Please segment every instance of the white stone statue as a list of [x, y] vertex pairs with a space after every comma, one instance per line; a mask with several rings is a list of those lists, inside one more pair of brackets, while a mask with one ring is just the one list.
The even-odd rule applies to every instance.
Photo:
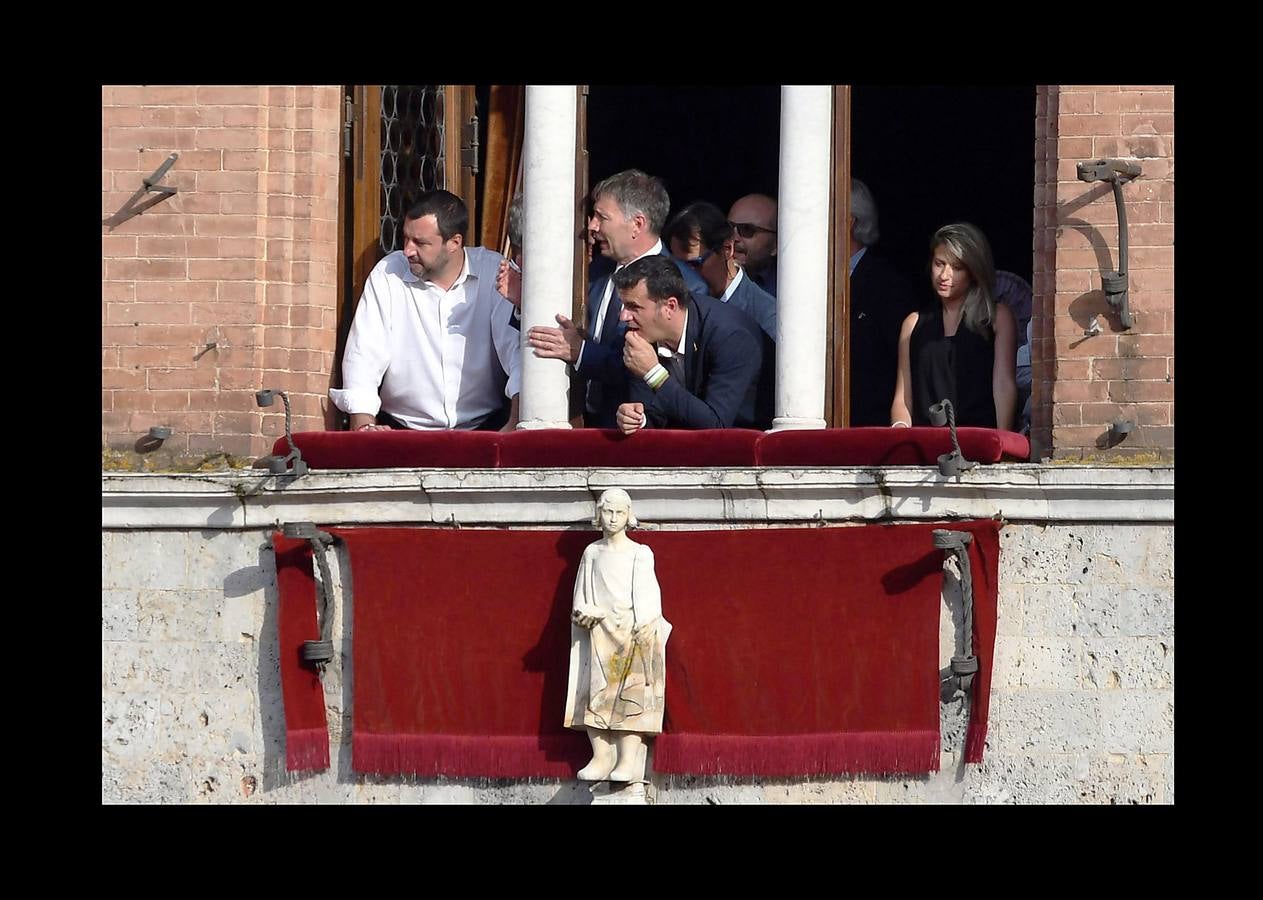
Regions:
[[575, 581], [572, 616], [572, 637], [565, 727], [587, 731], [593, 750], [593, 760], [578, 772], [578, 779], [592, 781], [639, 782], [645, 780], [646, 736], [662, 732], [665, 679], [665, 645], [672, 627], [662, 616], [660, 592], [651, 549], [626, 537], [626, 529], [636, 524], [627, 492], [619, 489], [605, 490], [597, 503], [596, 520], [604, 535], [585, 549]]

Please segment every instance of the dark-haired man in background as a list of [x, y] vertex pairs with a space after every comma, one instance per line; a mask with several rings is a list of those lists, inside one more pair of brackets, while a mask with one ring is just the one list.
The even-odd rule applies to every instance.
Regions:
[[738, 419], [739, 412], [753, 390], [760, 371], [762, 332], [754, 321], [739, 310], [704, 295], [690, 295], [672, 259], [652, 255], [628, 265], [614, 274], [614, 283], [622, 303], [621, 320], [627, 327], [622, 360], [630, 376], [629, 399], [618, 407], [615, 418], [617, 427], [627, 435], [643, 427], [695, 429], [750, 427]]
[[777, 300], [753, 282], [735, 258], [735, 230], [719, 208], [705, 200], [690, 204], [676, 214], [664, 233], [674, 255], [696, 269], [707, 284], [710, 295], [750, 316], [763, 329], [762, 366], [756, 390], [743, 405], [738, 418], [762, 430], [770, 428], [773, 420], [775, 371]]

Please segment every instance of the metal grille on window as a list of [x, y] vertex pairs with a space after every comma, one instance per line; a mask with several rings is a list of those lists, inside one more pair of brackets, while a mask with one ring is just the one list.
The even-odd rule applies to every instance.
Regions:
[[383, 85], [381, 93], [382, 139], [380, 180], [382, 193], [380, 243], [383, 254], [402, 248], [403, 215], [422, 192], [446, 187], [445, 157], [444, 85]]

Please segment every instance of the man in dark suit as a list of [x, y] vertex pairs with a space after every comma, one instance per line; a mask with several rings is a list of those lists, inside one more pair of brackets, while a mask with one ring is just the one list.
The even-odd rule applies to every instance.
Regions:
[[[592, 282], [588, 296], [586, 329], [581, 330], [562, 313], [555, 316], [559, 327], [537, 326], [529, 330], [526, 338], [538, 357], [565, 359], [585, 383], [585, 423], [590, 427], [613, 427], [615, 411], [628, 397], [628, 378], [621, 359], [626, 326], [619, 320], [620, 306], [611, 275]], [[671, 204], [668, 195], [660, 180], [633, 168], [605, 179], [592, 189], [593, 213], [587, 225], [600, 253], [618, 263], [615, 272], [637, 260], [651, 256], [671, 257], [659, 237]], [[704, 296], [706, 283], [683, 262], [678, 262], [678, 271], [688, 289]]]
[[870, 191], [861, 180], [851, 179], [851, 226], [849, 236], [851, 309], [850, 366], [850, 426], [890, 426], [898, 360], [898, 339], [902, 321], [918, 307], [912, 284], [872, 249], [879, 239], [878, 211]]
[[617, 407], [616, 424], [627, 435], [643, 427], [695, 429], [742, 427], [737, 414], [758, 378], [762, 358], [761, 333], [756, 323], [741, 311], [706, 296], [690, 296], [673, 261], [653, 255], [632, 263], [615, 274], [614, 282], [622, 303], [621, 319], [627, 326], [622, 359], [630, 378], [630, 400]]

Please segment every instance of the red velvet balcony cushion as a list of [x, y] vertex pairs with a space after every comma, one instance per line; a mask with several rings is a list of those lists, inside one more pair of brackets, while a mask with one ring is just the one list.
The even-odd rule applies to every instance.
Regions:
[[[861, 428], [786, 431], [763, 435], [757, 446], [757, 464], [761, 466], [799, 467], [806, 466], [890, 466], [936, 465], [938, 456], [952, 450], [949, 430], [944, 427], [891, 428], [887, 427], [859, 427]], [[1024, 435], [985, 428], [963, 427], [957, 430], [962, 454], [967, 460], [987, 463], [1028, 461], [1030, 453], [1029, 441]]]
[[[474, 468], [496, 468], [498, 461], [498, 444], [500, 436], [497, 432], [392, 430], [352, 432], [340, 431], [304, 432], [293, 435], [295, 442], [309, 466], [314, 469], [366, 469], [404, 467]], [[284, 456], [289, 451], [283, 436], [274, 443], [273, 454]]]
[[646, 429], [625, 437], [615, 429], [526, 430], [503, 435], [500, 447], [500, 467], [546, 468], [553, 467], [581, 468], [696, 467], [750, 467], [755, 465], [755, 446], [763, 433], [755, 430], [736, 429], [695, 431]]
[[[455, 431], [302, 432], [294, 439], [312, 469], [418, 467], [461, 468], [590, 468], [805, 466], [883, 466], [936, 465], [938, 456], [952, 449], [947, 428], [897, 428], [873, 427], [778, 432], [771, 435], [744, 429], [690, 431], [648, 429], [626, 437], [613, 429], [537, 430], [508, 433]], [[1030, 450], [1028, 438], [1012, 432], [964, 427], [957, 431], [965, 459], [985, 463], [1028, 461]], [[284, 455], [289, 450], [283, 437], [274, 444], [273, 454]]]

